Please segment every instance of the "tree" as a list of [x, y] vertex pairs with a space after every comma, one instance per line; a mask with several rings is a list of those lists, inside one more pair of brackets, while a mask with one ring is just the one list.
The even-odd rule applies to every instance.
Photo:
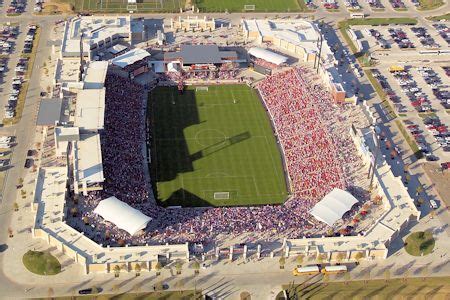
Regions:
[[11, 239], [14, 235], [13, 232], [13, 229], [10, 227], [8, 227], [8, 235]]
[[393, 149], [390, 153], [391, 158], [392, 160], [395, 159], [396, 155], [397, 157], [397, 152], [394, 150]]
[[328, 272], [327, 274], [326, 272], [323, 276], [322, 281], [326, 284], [324, 285], [328, 285], [328, 283], [330, 279]]
[[419, 207], [424, 204], [424, 199], [421, 197], [420, 197], [417, 202], [418, 202], [419, 206]]
[[323, 254], [319, 254], [317, 257], [317, 261], [320, 263], [318, 264], [322, 264], [326, 258], [326, 254], [322, 253]]
[[200, 265], [201, 264], [197, 261], [194, 261], [192, 264], [192, 268], [195, 270], [194, 273], [197, 274], [199, 273]]
[[139, 276], [140, 276], [141, 268], [140, 264], [138, 263], [136, 263], [134, 267], [135, 273], [136, 273], [136, 277]]
[[436, 215], [436, 214], [435, 210], [431, 210], [430, 213], [430, 219], [433, 219]]
[[327, 230], [327, 235], [331, 237], [332, 236], [334, 235], [334, 230], [331, 228]]
[[106, 230], [105, 233], [105, 239], [108, 240], [110, 239], [111, 235], [111, 234], [109, 230]]
[[76, 217], [78, 213], [78, 209], [76, 207], [72, 207], [70, 210], [70, 212], [72, 216], [72, 217]]
[[177, 260], [176, 264], [175, 262], [175, 266], [177, 273], [177, 274], [181, 274], [182, 266], [182, 262], [179, 260]]
[[338, 263], [340, 263], [346, 258], [346, 254], [343, 252], [339, 252], [336, 259], [337, 259]]
[[301, 267], [301, 266], [303, 263], [304, 259], [304, 255], [300, 255], [302, 254], [298, 255], [296, 259], [297, 265], [297, 267]]
[[357, 262], [358, 265], [362, 259], [363, 257], [364, 259], [364, 254], [361, 252], [357, 252], [355, 255], [355, 259]]
[[89, 218], [86, 216], [85, 215], [82, 219], [85, 225], [89, 225]]
[[158, 276], [160, 275], [160, 271], [162, 268], [162, 266], [160, 262], [158, 261], [155, 266], [156, 274]]
[[407, 173], [409, 169], [409, 165], [404, 165], [403, 170], [405, 174]]
[[416, 194], [418, 195], [423, 192], [423, 188], [422, 185], [418, 185], [416, 189]]
[[280, 269], [284, 269], [286, 261], [286, 259], [283, 255], [281, 258], [280, 256], [279, 263], [279, 267]]
[[384, 271], [384, 275], [385, 281], [387, 284], [390, 279], [391, 273], [390, 275], [390, 270], [388, 269]]
[[24, 181], [24, 179], [20, 177], [19, 179], [18, 177], [18, 185], [21, 186], [23, 185]]
[[119, 266], [120, 265], [115, 265], [114, 269], [114, 273], [115, 277], [119, 277], [120, 271], [121, 270]]
[[15, 212], [16, 210], [16, 213], [19, 209], [19, 206], [17, 202], [14, 202], [13, 207]]
[[411, 176], [408, 172], [405, 176], [405, 178], [404, 183], [407, 184], [408, 184], [411, 178]]
[[385, 143], [385, 149], [388, 150], [391, 148], [391, 144], [390, 141], [387, 140]]
[[121, 239], [119, 239], [118, 242], [119, 247], [123, 247], [125, 244], [125, 240]]

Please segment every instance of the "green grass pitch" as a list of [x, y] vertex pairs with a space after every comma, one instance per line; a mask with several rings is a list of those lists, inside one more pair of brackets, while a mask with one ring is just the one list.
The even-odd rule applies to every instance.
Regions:
[[[150, 166], [153, 183], [157, 191], [157, 197], [163, 206], [222, 206], [255, 205], [283, 203], [287, 196], [287, 191], [281, 158], [271, 126], [269, 118], [256, 92], [245, 85], [224, 85], [222, 86], [209, 86], [207, 91], [196, 91], [196, 87], [188, 87], [182, 95], [174, 87], [158, 87], [149, 96], [148, 115], [153, 136], [151, 148], [152, 162]], [[214, 193], [227, 192], [230, 199], [215, 199]]]
[[222, 12], [226, 9], [230, 12], [242, 12], [244, 8], [244, 5], [255, 5], [255, 11], [264, 12], [285, 12], [289, 11], [293, 12], [302, 10], [306, 7], [304, 4], [304, 0], [225, 0], [227, 1], [219, 0], [195, 0], [196, 5], [201, 11]]

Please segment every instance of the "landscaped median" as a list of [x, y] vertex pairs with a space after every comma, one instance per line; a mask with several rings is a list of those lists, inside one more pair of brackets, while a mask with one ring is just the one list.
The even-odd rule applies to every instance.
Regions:
[[29, 81], [32, 75], [33, 69], [40, 37], [41, 31], [41, 27], [37, 26], [35, 37], [33, 42], [33, 46], [31, 54], [22, 54], [20, 58], [28, 58], [27, 72], [25, 73], [24, 80], [19, 93], [17, 103], [15, 116], [12, 118], [3, 118], [3, 125], [11, 125], [16, 123], [20, 121], [25, 104], [27, 94], [29, 85]]
[[417, 159], [419, 159], [423, 157], [423, 154], [418, 147], [418, 146], [414, 139], [412, 139], [410, 135], [406, 130], [401, 120], [395, 120], [395, 122], [401, 133], [410, 147]]
[[450, 19], [450, 13], [446, 13], [448, 14], [440, 15], [426, 18], [429, 20], [434, 21], [436, 21], [444, 20], [449, 21]]

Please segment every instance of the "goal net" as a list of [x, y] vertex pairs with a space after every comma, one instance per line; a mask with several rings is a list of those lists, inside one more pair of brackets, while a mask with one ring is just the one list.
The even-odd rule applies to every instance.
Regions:
[[130, 11], [136, 11], [137, 9], [137, 4], [128, 4], [127, 6], [127, 10]]
[[244, 11], [255, 11], [255, 5], [244, 5]]
[[208, 87], [206, 86], [199, 86], [201, 87], [196, 87], [196, 91], [208, 91]]
[[217, 200], [225, 200], [230, 199], [230, 193], [228, 192], [215, 192], [214, 195], [214, 199]]

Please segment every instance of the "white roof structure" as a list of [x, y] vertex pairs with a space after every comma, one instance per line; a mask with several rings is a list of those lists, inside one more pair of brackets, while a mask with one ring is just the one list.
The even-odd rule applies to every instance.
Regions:
[[341, 219], [344, 214], [351, 209], [353, 205], [359, 202], [354, 196], [347, 192], [341, 189], [335, 188], [329, 193], [319, 202], [312, 208], [310, 212], [316, 219], [325, 223], [331, 226], [338, 220]]
[[87, 185], [91, 184], [100, 183], [104, 181], [102, 157], [100, 139], [100, 134], [82, 134], [74, 147], [74, 156], [75, 160], [74, 167], [77, 182], [85, 183]]
[[123, 54], [112, 59], [111, 58], [111, 63], [121, 68], [125, 68], [125, 67], [141, 60], [151, 55], [145, 50], [139, 48], [135, 48]]
[[108, 66], [108, 62], [106, 61], [93, 61], [91, 62], [90, 62], [86, 70], [86, 74], [84, 80], [84, 84], [83, 88], [86, 89], [100, 89], [104, 87], [104, 84], [107, 72]]
[[107, 49], [111, 54], [116, 54], [121, 52], [127, 49], [127, 46], [121, 45], [122, 44], [117, 44]]
[[265, 61], [279, 65], [287, 62], [288, 58], [284, 56], [271, 51], [263, 48], [255, 47], [253, 47], [247, 52], [251, 55], [258, 58], [265, 60]]
[[131, 25], [132, 21], [130, 16], [84, 16], [72, 18], [65, 23], [63, 38], [61, 47], [62, 57], [74, 56], [79, 57], [81, 35], [83, 32], [83, 49], [84, 55], [87, 55], [91, 48], [91, 46], [97, 46], [107, 41], [116, 40], [120, 38], [129, 38], [131, 33]]
[[80, 132], [87, 131], [96, 131], [104, 128], [104, 123], [105, 99], [105, 88], [100, 89], [88, 89], [80, 90], [77, 95], [76, 106], [75, 122], [75, 126], [80, 128]]
[[98, 206], [95, 208], [94, 213], [98, 214], [104, 219], [114, 224], [119, 228], [124, 230], [128, 232], [129, 234], [134, 235], [141, 230], [144, 229], [151, 220], [151, 218], [145, 215], [138, 210], [133, 208], [127, 204], [113, 196], [99, 202]]

